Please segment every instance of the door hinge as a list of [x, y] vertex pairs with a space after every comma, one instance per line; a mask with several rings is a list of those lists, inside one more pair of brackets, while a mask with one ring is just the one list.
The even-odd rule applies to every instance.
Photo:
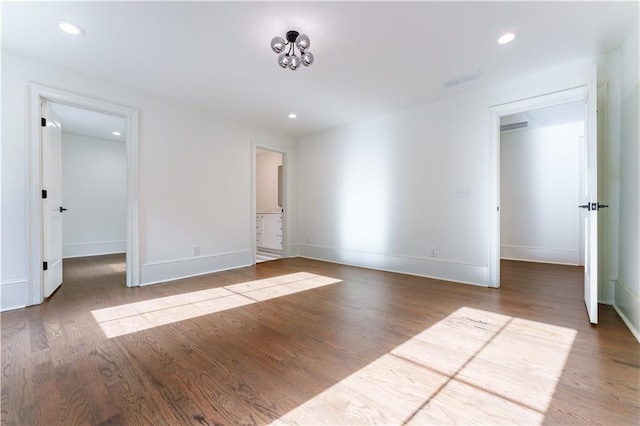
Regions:
[[47, 190], [42, 190], [42, 199], [47, 199]]
[[41, 118], [41, 125], [42, 127], [46, 127], [47, 123], [47, 122], [46, 118], [42, 117]]
[[46, 262], [43, 262], [43, 270], [46, 271], [48, 270], [48, 262], [44, 261]]

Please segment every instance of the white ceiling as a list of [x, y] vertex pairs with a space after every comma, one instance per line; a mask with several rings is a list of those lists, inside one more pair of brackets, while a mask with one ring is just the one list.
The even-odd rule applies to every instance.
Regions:
[[[245, 122], [300, 136], [507, 80], [558, 64], [606, 53], [620, 47], [632, 21], [638, 19], [638, 2], [261, 2], [2, 2], [2, 46], [59, 65], [211, 111], [223, 119]], [[280, 69], [269, 47], [271, 38], [293, 28], [309, 35], [316, 60], [311, 67], [293, 71]], [[63, 33], [56, 28], [59, 18], [74, 22], [86, 29], [86, 36], [78, 38]], [[445, 90], [443, 82], [480, 69], [483, 78]], [[507, 29], [520, 34], [513, 43], [501, 47], [495, 41]], [[295, 121], [286, 117], [292, 110], [299, 116]]]
[[[97, 112], [61, 104], [51, 103], [51, 107], [60, 120], [62, 131], [90, 137], [120, 142], [124, 142], [125, 138], [125, 119], [120, 117]], [[114, 131], [119, 132], [121, 136], [113, 135]]]

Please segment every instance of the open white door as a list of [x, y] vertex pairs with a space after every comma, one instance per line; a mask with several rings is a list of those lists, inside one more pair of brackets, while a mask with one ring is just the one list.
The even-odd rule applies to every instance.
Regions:
[[594, 324], [598, 324], [598, 211], [601, 206], [598, 201], [598, 173], [597, 152], [598, 148], [597, 139], [597, 74], [596, 65], [593, 64], [590, 72], [585, 116], [586, 136], [586, 174], [584, 198], [581, 208], [585, 209], [584, 217], [585, 253], [584, 298], [590, 322]]
[[61, 170], [61, 124], [59, 119], [53, 112], [47, 102], [43, 100], [41, 113], [42, 121], [42, 154], [43, 226], [43, 277], [44, 297], [48, 297], [61, 285], [63, 276], [62, 259], [62, 215], [63, 209], [62, 205]]

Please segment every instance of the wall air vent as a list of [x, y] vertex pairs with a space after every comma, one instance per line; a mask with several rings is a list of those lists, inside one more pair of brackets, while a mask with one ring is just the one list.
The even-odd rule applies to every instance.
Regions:
[[442, 84], [445, 88], [449, 88], [465, 83], [478, 79], [482, 77], [480, 70], [476, 70], [476, 71], [469, 73], [464, 74], [443, 83]]
[[507, 124], [501, 125], [500, 127], [500, 131], [502, 132], [506, 131], [519, 129], [528, 127], [528, 122], [526, 121], [520, 121], [522, 122], [518, 122]]

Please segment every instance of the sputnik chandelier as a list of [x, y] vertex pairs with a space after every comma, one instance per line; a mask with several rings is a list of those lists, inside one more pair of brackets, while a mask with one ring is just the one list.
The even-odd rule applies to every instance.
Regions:
[[[314, 57], [312, 53], [308, 51], [310, 44], [310, 40], [308, 36], [292, 30], [286, 33], [286, 40], [279, 36], [274, 37], [271, 42], [271, 49], [278, 55], [278, 64], [283, 68], [288, 68], [295, 71], [299, 68], [301, 64], [305, 66], [309, 66], [314, 62]], [[296, 47], [298, 48], [300, 55], [296, 55]], [[289, 46], [288, 51], [284, 52], [287, 46]]]

